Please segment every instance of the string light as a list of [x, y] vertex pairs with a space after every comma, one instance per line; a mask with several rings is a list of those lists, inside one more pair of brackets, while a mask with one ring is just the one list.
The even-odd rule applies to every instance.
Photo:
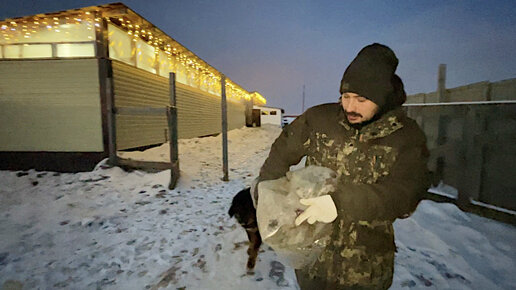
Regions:
[[[162, 69], [175, 71], [186, 76], [188, 83], [193, 84], [206, 91], [213, 92], [218, 91], [220, 94], [220, 73], [174, 40], [147, 23], [143, 24], [139, 21], [134, 24], [129, 17], [121, 16], [115, 18], [105, 17], [107, 22], [125, 31], [134, 42], [141, 40], [154, 48], [154, 62]], [[27, 43], [32, 38], [37, 39], [42, 31], [61, 33], [68, 36], [75, 35], [76, 29], [85, 29], [91, 31], [94, 27], [99, 31], [102, 18], [94, 17], [92, 11], [80, 11], [71, 11], [68, 15], [54, 16], [32, 16], [14, 20], [10, 19], [0, 23], [0, 43]], [[266, 100], [260, 95], [256, 93], [250, 93], [226, 77], [226, 93], [228, 98], [238, 100], [244, 99], [249, 100], [254, 99], [265, 104]], [[132, 55], [141, 55], [143, 51], [133, 49]], [[162, 51], [166, 57], [163, 61], [159, 56]], [[93, 40], [95, 36], [89, 35], [88, 39]], [[80, 26], [64, 26], [70, 24], [77, 24]]]

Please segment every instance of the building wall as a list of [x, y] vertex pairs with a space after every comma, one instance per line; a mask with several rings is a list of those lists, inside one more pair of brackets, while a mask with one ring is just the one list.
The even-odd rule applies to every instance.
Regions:
[[228, 130], [236, 129], [244, 127], [246, 124], [246, 119], [245, 115], [246, 113], [245, 104], [244, 104], [237, 102], [229, 101], [228, 103], [227, 101], [228, 119]]
[[99, 92], [98, 63], [96, 59], [69, 59], [67, 60], [12, 60], [0, 61], [0, 151], [25, 152], [45, 151], [50, 152], [103, 152], [101, 117], [101, 106]]
[[[115, 106], [120, 107], [128, 106], [155, 107], [165, 107], [170, 103], [169, 88], [169, 79], [134, 67], [117, 61], [113, 61], [113, 76], [115, 100]], [[178, 138], [190, 138], [221, 133], [221, 101], [220, 97], [192, 87], [176, 82], [176, 103], [178, 110]], [[117, 132], [117, 149], [125, 149], [157, 144], [166, 142], [168, 137], [168, 126], [166, 116], [137, 116], [119, 115], [116, 120]], [[228, 130], [239, 128], [245, 125], [245, 105], [228, 99]]]
[[[165, 107], [170, 104], [169, 89], [168, 79], [132, 66], [116, 61], [112, 61], [113, 75], [113, 89], [115, 102], [115, 107]], [[116, 129], [117, 149], [121, 150], [126, 149], [164, 143], [166, 139], [168, 126], [166, 116], [117, 115], [116, 120]]]
[[[192, 87], [187, 86], [178, 82], [176, 85], [176, 93], [178, 113], [178, 132], [179, 138], [190, 138], [211, 135], [220, 133], [222, 125], [221, 100], [219, 96], [213, 95]], [[228, 130], [239, 128], [245, 126], [245, 104], [227, 99], [227, 112]]]

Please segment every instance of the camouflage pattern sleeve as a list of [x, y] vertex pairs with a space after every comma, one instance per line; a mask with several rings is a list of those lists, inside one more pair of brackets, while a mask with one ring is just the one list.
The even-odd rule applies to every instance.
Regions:
[[406, 145], [400, 148], [398, 158], [389, 174], [381, 178], [375, 183], [370, 184], [352, 183], [341, 184], [341, 189], [338, 195], [335, 196], [337, 208], [340, 215], [345, 215], [356, 221], [391, 220], [408, 217], [416, 208], [430, 184], [429, 174], [427, 169], [428, 151], [426, 147], [424, 135], [420, 137], [405, 143]]
[[276, 179], [285, 176], [291, 165], [294, 165], [300, 162], [302, 158], [306, 153], [306, 148], [302, 145], [308, 140], [309, 125], [307, 120], [310, 113], [310, 109], [297, 118], [290, 124], [284, 127], [283, 131], [273, 144], [268, 157], [261, 168], [259, 176], [259, 181]]

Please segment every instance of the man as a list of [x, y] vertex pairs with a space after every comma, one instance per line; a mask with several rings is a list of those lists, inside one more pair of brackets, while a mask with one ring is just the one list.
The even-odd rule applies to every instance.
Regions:
[[[386, 46], [376, 43], [363, 48], [345, 71], [340, 86], [341, 99], [338, 103], [323, 104], [309, 109], [286, 127], [272, 146], [269, 156], [260, 170], [259, 181], [276, 179], [284, 176], [291, 165], [297, 164], [305, 155], [307, 165], [317, 165], [327, 167], [337, 172], [339, 181], [336, 192], [328, 196], [302, 201], [308, 208], [296, 220], [296, 225], [306, 222], [333, 222], [331, 241], [315, 263], [306, 268], [295, 271], [301, 289], [387, 289], [392, 284], [395, 248], [393, 228], [392, 224], [396, 218], [404, 218], [412, 213], [429, 185], [426, 163], [428, 156], [425, 136], [416, 123], [407, 117], [401, 107], [406, 99], [402, 81], [395, 73], [398, 61], [393, 51]], [[327, 216], [336, 207], [337, 215]]]

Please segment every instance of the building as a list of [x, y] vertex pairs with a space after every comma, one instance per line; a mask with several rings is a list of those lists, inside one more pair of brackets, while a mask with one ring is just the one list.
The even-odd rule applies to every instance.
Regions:
[[282, 124], [283, 127], [293, 122], [299, 115], [283, 115], [283, 119]]
[[284, 110], [280, 108], [269, 107], [263, 106], [254, 106], [253, 109], [256, 110], [260, 110], [260, 121], [261, 125], [266, 124], [271, 124], [275, 125], [282, 126], [282, 115], [284, 112]]
[[[169, 72], [176, 73], [176, 97], [178, 116], [178, 138], [188, 138], [216, 134], [221, 131], [221, 73], [189, 50], [122, 3], [110, 4], [16, 18], [0, 21], [0, 156], [0, 169], [25, 169], [30, 168], [65, 171], [88, 170], [108, 155], [108, 139], [110, 127], [110, 114], [114, 108], [129, 107], [165, 107], [170, 105]], [[120, 150], [150, 146], [167, 142], [167, 116], [116, 115], [113, 121], [116, 125], [116, 146]], [[263, 105], [267, 101], [261, 95], [250, 93], [227, 77], [225, 88], [228, 102], [228, 130], [246, 125], [246, 112], [252, 104]]]

